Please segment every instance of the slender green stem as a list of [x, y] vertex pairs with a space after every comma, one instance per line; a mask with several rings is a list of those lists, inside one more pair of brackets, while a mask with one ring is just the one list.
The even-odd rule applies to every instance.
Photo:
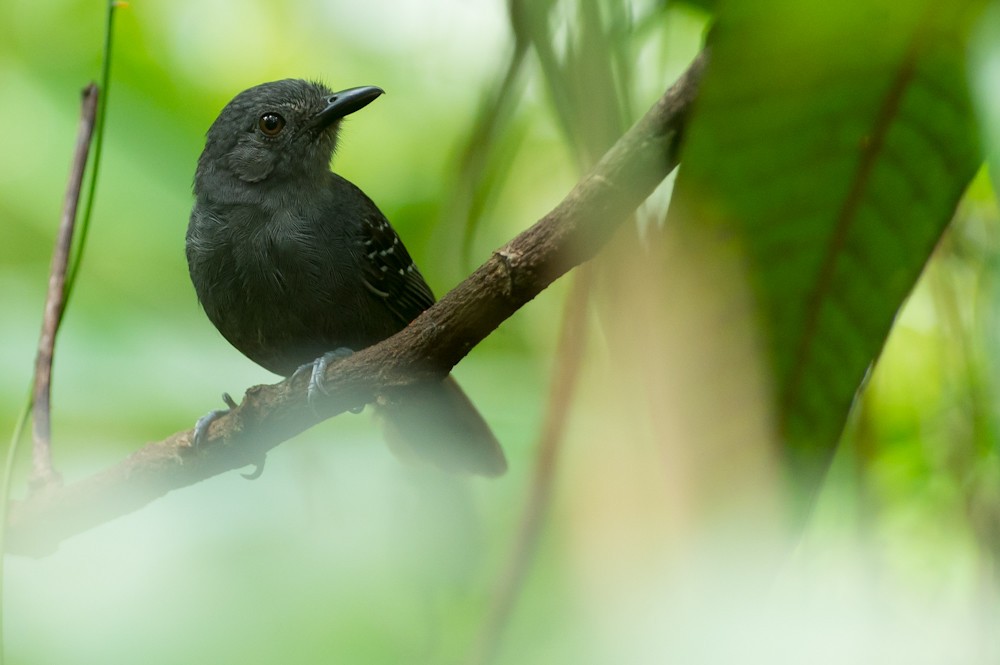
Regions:
[[97, 185], [102, 153], [104, 129], [109, 90], [114, 16], [117, 8], [126, 4], [119, 0], [109, 0], [107, 10], [101, 71], [99, 82], [100, 97], [98, 103], [90, 176], [85, 203], [78, 229], [76, 249], [71, 258], [65, 287], [64, 308], [68, 305], [75, 283], [86, 245]]
[[30, 391], [19, 415], [8, 446], [3, 468], [0, 489], [0, 665], [5, 662], [5, 652], [3, 636], [4, 616], [3, 608], [4, 590], [4, 564], [5, 540], [11, 482], [18, 444], [22, 436], [33, 406], [32, 391]]

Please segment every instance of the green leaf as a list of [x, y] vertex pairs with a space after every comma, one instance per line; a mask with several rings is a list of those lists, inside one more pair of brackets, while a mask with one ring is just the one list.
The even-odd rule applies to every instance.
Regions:
[[965, 77], [966, 37], [982, 3], [883, 0], [824, 2], [793, 0], [723, 1], [718, 4], [718, 22], [710, 37], [711, 60], [689, 128], [668, 223], [710, 231], [740, 254], [755, 298], [760, 330], [767, 347], [775, 412], [786, 452], [797, 471], [821, 472], [828, 463], [854, 397], [887, 336], [895, 316], [933, 250], [981, 159]]

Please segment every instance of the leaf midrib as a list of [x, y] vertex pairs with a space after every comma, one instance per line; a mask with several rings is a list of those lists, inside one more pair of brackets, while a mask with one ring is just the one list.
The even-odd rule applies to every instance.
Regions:
[[852, 228], [856, 220], [874, 169], [882, 155], [888, 134], [899, 111], [905, 93], [914, 76], [921, 42], [917, 35], [909, 47], [885, 96], [861, 153], [861, 158], [850, 188], [838, 213], [833, 233], [825, 251], [822, 263], [813, 288], [807, 302], [802, 333], [794, 355], [790, 378], [786, 383], [781, 402], [783, 414], [787, 415], [805, 376], [806, 364], [813, 349], [821, 311], [829, 296], [834, 280], [834, 274]]

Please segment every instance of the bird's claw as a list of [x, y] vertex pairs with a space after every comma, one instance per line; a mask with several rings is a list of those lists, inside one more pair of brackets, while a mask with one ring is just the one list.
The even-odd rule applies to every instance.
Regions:
[[[351, 355], [354, 351], [345, 347], [340, 347], [321, 356], [311, 363], [300, 366], [293, 375], [294, 377], [307, 370], [311, 373], [307, 391], [307, 400], [315, 412], [317, 400], [322, 396], [328, 395], [329, 391], [324, 387], [326, 370], [331, 363]], [[348, 409], [353, 413], [361, 413], [364, 409], [364, 404]]]
[[236, 403], [228, 393], [223, 393], [222, 398], [228, 408], [212, 410], [198, 419], [193, 429], [193, 433], [191, 439], [191, 447], [195, 449], [199, 448], [204, 444], [207, 439], [209, 428], [212, 422], [227, 414], [237, 407]]
[[248, 480], [257, 480], [263, 473], [266, 460], [266, 456], [262, 455], [258, 462], [254, 462], [254, 470], [249, 473], [245, 473], [239, 474], [244, 478]]

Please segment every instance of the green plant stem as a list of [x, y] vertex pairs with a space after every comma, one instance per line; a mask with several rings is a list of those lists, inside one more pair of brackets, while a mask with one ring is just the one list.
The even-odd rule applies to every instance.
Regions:
[[104, 127], [109, 91], [114, 15], [117, 8], [126, 5], [120, 0], [108, 0], [100, 79], [98, 85], [100, 93], [97, 110], [90, 176], [83, 212], [81, 216], [76, 247], [71, 257], [66, 281], [63, 310], [68, 305], [77, 277], [87, 241], [99, 174], [103, 145]]
[[32, 390], [29, 392], [21, 412], [18, 417], [5, 457], [0, 488], [0, 532], [0, 665], [5, 663], [5, 652], [3, 635], [4, 619], [3, 603], [4, 593], [4, 582], [5, 540], [11, 482], [18, 444], [22, 436], [33, 406]]

